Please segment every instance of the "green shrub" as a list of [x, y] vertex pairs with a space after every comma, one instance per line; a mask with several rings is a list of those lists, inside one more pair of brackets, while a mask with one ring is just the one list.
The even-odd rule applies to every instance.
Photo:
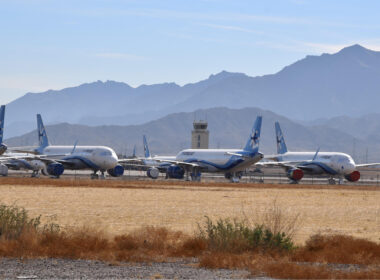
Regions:
[[27, 212], [24, 208], [15, 206], [8, 206], [4, 204], [0, 204], [0, 237], [7, 239], [17, 239], [21, 234], [25, 230], [30, 229], [37, 230], [40, 225], [40, 216], [34, 218], [30, 218]]
[[226, 219], [219, 219], [215, 222], [206, 216], [206, 219], [203, 225], [198, 224], [200, 238], [204, 239], [207, 242], [209, 249], [214, 250], [234, 252], [238, 252], [261, 249], [261, 250], [272, 249], [284, 250], [288, 251], [294, 249], [294, 244], [290, 236], [289, 236], [284, 232], [273, 232], [268, 228], [263, 225], [256, 225], [251, 227], [244, 221], [233, 219], [234, 220]]

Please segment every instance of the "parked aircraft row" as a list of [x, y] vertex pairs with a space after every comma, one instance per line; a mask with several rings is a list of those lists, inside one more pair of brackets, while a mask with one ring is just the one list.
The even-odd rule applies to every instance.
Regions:
[[[37, 127], [39, 147], [20, 147], [8, 148], [2, 141], [4, 129], [4, 122], [5, 106], [1, 106], [0, 111], [0, 167], [0, 175], [7, 175], [8, 168], [13, 169], [23, 169], [32, 170], [32, 177], [37, 176], [41, 173], [48, 176], [58, 177], [63, 174], [65, 169], [74, 170], [88, 169], [93, 171], [91, 178], [105, 178], [106, 171], [110, 176], [117, 177], [122, 176], [124, 172], [124, 166], [144, 167], [147, 171], [147, 176], [153, 179], [157, 178], [160, 172], [166, 174], [166, 178], [181, 179], [200, 181], [202, 173], [223, 173], [226, 179], [237, 183], [246, 169], [253, 165], [258, 167], [277, 166], [284, 168], [289, 179], [293, 182], [299, 182], [305, 174], [322, 175], [330, 175], [330, 183], [336, 183], [333, 178], [344, 179], [354, 182], [360, 179], [360, 172], [356, 169], [366, 166], [380, 165], [380, 163], [376, 163], [356, 165], [352, 158], [348, 154], [333, 152], [319, 152], [319, 148], [316, 152], [288, 152], [279, 123], [275, 122], [275, 128], [277, 143], [277, 154], [265, 157], [259, 150], [259, 146], [262, 121], [262, 116], [257, 117], [251, 132], [243, 149], [186, 149], [181, 151], [175, 156], [151, 156], [145, 135], [143, 141], [145, 154], [144, 158], [119, 159], [112, 148], [104, 146], [78, 146], [76, 142], [73, 146], [56, 146], [49, 143], [47, 133], [43, 123], [41, 115], [37, 114]], [[262, 162], [263, 157], [268, 161]]]

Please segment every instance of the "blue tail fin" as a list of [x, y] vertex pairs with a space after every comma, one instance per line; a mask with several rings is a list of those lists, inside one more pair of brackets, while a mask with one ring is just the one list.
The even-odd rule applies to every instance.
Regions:
[[143, 139], [144, 151], [145, 158], [150, 158], [150, 153], [148, 145], [146, 138], [146, 137], [147, 136], [143, 135]]
[[252, 151], [256, 148], [258, 149], [260, 139], [262, 120], [262, 116], [258, 116], [256, 119], [256, 120], [252, 129], [252, 131], [249, 137], [245, 147], [244, 150], [247, 151]]
[[2, 105], [0, 108], [0, 145], [3, 141], [4, 126], [5, 110], [5, 105]]
[[288, 151], [287, 148], [281, 128], [279, 122], [275, 122], [276, 141], [277, 143], [277, 153], [279, 154], [283, 154], [287, 152]]
[[37, 124], [38, 132], [39, 148], [43, 148], [50, 145], [49, 144], [49, 143], [46, 131], [40, 114], [37, 114]]

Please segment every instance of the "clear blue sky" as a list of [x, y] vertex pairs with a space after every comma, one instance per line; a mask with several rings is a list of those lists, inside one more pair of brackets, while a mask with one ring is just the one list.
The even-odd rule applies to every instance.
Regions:
[[145, 0], [68, 0], [62, 1], [46, 0], [0, 1], [0, 103], [6, 103], [27, 92], [36, 92], [67, 87], [97, 80], [111, 80], [122, 81], [134, 86], [164, 82], [174, 82], [181, 84], [198, 81], [222, 70], [245, 73], [252, 76], [275, 73], [285, 66], [310, 54], [333, 53], [345, 46], [358, 43], [368, 48], [380, 50], [380, 1], [288, 0], [277, 1], [201, 0]]

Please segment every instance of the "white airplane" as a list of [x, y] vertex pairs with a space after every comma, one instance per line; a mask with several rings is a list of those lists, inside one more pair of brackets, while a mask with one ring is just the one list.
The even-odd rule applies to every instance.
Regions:
[[[56, 146], [50, 145], [48, 139], [46, 131], [42, 121], [41, 115], [37, 113], [37, 123], [38, 131], [39, 147], [32, 151], [24, 150], [18, 148], [12, 149], [18, 152], [33, 153], [37, 155], [44, 155], [44, 157], [33, 161], [34, 165], [32, 170], [40, 170], [45, 175], [50, 175], [56, 177], [62, 175], [65, 169], [75, 170], [84, 169], [89, 169], [94, 172], [91, 176], [91, 178], [99, 178], [97, 171], [101, 172], [100, 179], [105, 177], [105, 172], [114, 177], [122, 176], [124, 172], [124, 168], [118, 162], [118, 158], [115, 152], [111, 148], [104, 146], [75, 146]], [[20, 166], [26, 162], [19, 161]]]
[[172, 164], [166, 170], [167, 178], [183, 179], [186, 173], [186, 179], [189, 179], [189, 172], [192, 180], [199, 181], [201, 176], [201, 172], [212, 172], [224, 173], [226, 178], [234, 182], [238, 182], [242, 175], [245, 169], [263, 158], [263, 154], [259, 152], [259, 145], [262, 117], [258, 115], [245, 147], [242, 149], [186, 149], [178, 153], [174, 160], [154, 158], [153, 159], [159, 162], [168, 163]]
[[[167, 162], [161, 162], [157, 160], [174, 160], [177, 158], [174, 156], [151, 156], [148, 145], [147, 140], [145, 134], [143, 137], [144, 157], [136, 157], [128, 159], [122, 159], [118, 161], [123, 163], [127, 166], [140, 167], [147, 171], [147, 176], [152, 179], [157, 179], [160, 173], [167, 173], [166, 171], [171, 164]], [[135, 148], [134, 150], [134, 156], [135, 154]]]
[[336, 183], [334, 179], [336, 176], [341, 180], [344, 178], [351, 182], [357, 182], [360, 178], [360, 173], [356, 168], [380, 165], [380, 163], [356, 164], [355, 163], [351, 156], [345, 153], [335, 152], [319, 152], [319, 148], [316, 152], [292, 152], [288, 151], [280, 125], [277, 121], [275, 127], [277, 146], [277, 154], [275, 155], [265, 157], [265, 159], [273, 160], [275, 162], [261, 162], [256, 164], [256, 166], [276, 166], [283, 167], [286, 171], [287, 177], [294, 183], [299, 182], [303, 177], [305, 173], [311, 175], [325, 175], [330, 176], [329, 183], [334, 184]]

